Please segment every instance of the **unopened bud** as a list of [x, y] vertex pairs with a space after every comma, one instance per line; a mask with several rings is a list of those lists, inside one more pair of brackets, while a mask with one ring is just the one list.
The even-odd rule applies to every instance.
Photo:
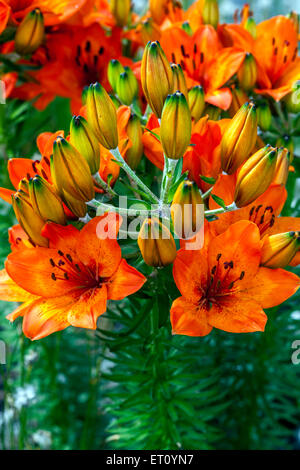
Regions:
[[99, 170], [100, 164], [100, 145], [96, 136], [92, 128], [85, 118], [81, 116], [73, 116], [70, 127], [70, 142], [86, 160], [89, 166], [92, 175], [96, 174]]
[[256, 39], [257, 35], [256, 23], [254, 19], [252, 17], [248, 17], [244, 25], [244, 28], [251, 34], [254, 39]]
[[124, 72], [120, 74], [120, 75], [117, 81], [116, 87], [116, 91], [119, 98], [124, 105], [130, 106], [133, 102], [138, 93], [138, 83], [136, 78], [133, 72], [130, 68], [126, 67]]
[[142, 59], [141, 72], [141, 77], [142, 87], [146, 98], [150, 106], [158, 118], [160, 118], [166, 97], [172, 92], [173, 86], [173, 74], [169, 63], [158, 41], [154, 42], [150, 42], [146, 45]]
[[154, 267], [163, 267], [172, 264], [176, 257], [176, 245], [173, 237], [168, 228], [164, 225], [156, 218], [149, 218], [144, 221], [139, 234], [138, 241], [138, 245], [144, 260], [147, 265]]
[[205, 100], [204, 91], [202, 87], [203, 86], [197, 85], [195, 86], [189, 90], [188, 95], [188, 101], [191, 113], [191, 116], [195, 123], [197, 123], [203, 115], [205, 107]]
[[100, 143], [107, 149], [115, 149], [118, 145], [118, 139], [117, 118], [116, 109], [111, 99], [103, 87], [98, 83], [90, 85], [87, 96], [87, 115], [88, 121]]
[[191, 36], [193, 35], [193, 31], [191, 27], [189, 22], [188, 21], [184, 21], [186, 22], [183, 22], [181, 26], [184, 31]]
[[177, 160], [183, 156], [191, 140], [191, 115], [189, 107], [185, 97], [181, 92], [177, 92], [167, 97], [162, 113], [160, 133], [162, 146], [166, 157]]
[[273, 183], [276, 184], [285, 186], [286, 185], [289, 173], [290, 161], [289, 153], [288, 149], [282, 147], [278, 149], [278, 152], [276, 166], [274, 174]]
[[141, 27], [141, 36], [143, 44], [145, 45], [150, 41], [155, 41], [160, 39], [161, 33], [159, 27], [154, 22], [152, 18], [147, 18], [146, 20], [142, 22]]
[[284, 99], [287, 109], [290, 113], [296, 114], [300, 112], [300, 79], [293, 84], [292, 89], [292, 90]]
[[29, 192], [31, 204], [35, 212], [45, 221], [51, 221], [58, 224], [62, 225], [66, 225], [66, 217], [64, 211], [62, 202], [60, 198], [56, 193], [53, 187], [45, 180], [41, 177], [37, 175], [29, 180]]
[[255, 145], [257, 137], [257, 119], [255, 107], [253, 103], [245, 103], [235, 115], [224, 133], [221, 144], [221, 162], [223, 171], [229, 174], [233, 174], [249, 156]]
[[113, 15], [116, 21], [116, 23], [119, 27], [123, 27], [127, 25], [128, 24], [131, 7], [131, 0], [110, 0], [110, 8]]
[[237, 73], [238, 79], [240, 85], [245, 91], [249, 91], [253, 89], [257, 80], [257, 67], [256, 62], [252, 54], [248, 53], [247, 53], [245, 57], [244, 61]]
[[243, 207], [251, 203], [265, 192], [272, 182], [275, 170], [277, 157], [277, 150], [269, 146], [266, 146], [253, 155], [244, 163], [239, 172], [237, 178], [234, 200], [238, 207]]
[[291, 11], [287, 16], [293, 23], [296, 31], [299, 36], [300, 28], [300, 17], [295, 11]]
[[284, 147], [288, 149], [290, 156], [290, 163], [292, 163], [294, 158], [294, 142], [292, 137], [288, 135], [285, 135], [285, 136], [278, 138], [276, 142], [276, 147]]
[[204, 114], [204, 115], [208, 115], [208, 117], [210, 120], [217, 121], [219, 118], [221, 113], [221, 109], [213, 105], [208, 105], [205, 107]]
[[179, 91], [184, 94], [185, 97], [188, 103], [188, 91], [184, 74], [182, 68], [179, 64], [171, 64], [171, 68], [173, 73], [173, 94], [177, 91]]
[[132, 145], [126, 152], [125, 157], [126, 161], [130, 167], [134, 170], [137, 168], [141, 160], [143, 153], [143, 149], [142, 136], [143, 134], [141, 125], [140, 120], [137, 115], [131, 114], [126, 127], [126, 132], [128, 136], [132, 143]]
[[40, 10], [37, 8], [27, 14], [22, 21], [18, 27], [15, 38], [15, 51], [21, 55], [26, 55], [35, 52], [42, 43], [44, 39], [44, 34], [45, 30], [44, 25], [44, 19], [42, 14]]
[[171, 207], [171, 214], [174, 226], [174, 231], [179, 238], [186, 239], [192, 238], [201, 228], [203, 224], [203, 201], [199, 189], [195, 182], [187, 181], [183, 181], [176, 190]]
[[17, 219], [23, 229], [27, 234], [30, 240], [35, 244], [42, 247], [48, 247], [48, 240], [41, 235], [41, 232], [45, 224], [45, 222], [34, 210], [28, 198], [22, 191], [19, 191], [12, 196], [12, 205]]
[[94, 198], [94, 187], [90, 169], [86, 160], [71, 144], [61, 137], [60, 137], [55, 140], [53, 148], [53, 156], [51, 159], [51, 176], [52, 174], [54, 184], [59, 194], [64, 198], [69, 194], [76, 199], [83, 202], [88, 202]]
[[114, 92], [116, 92], [116, 88], [117, 82], [119, 77], [125, 70], [122, 64], [116, 59], [113, 59], [109, 62], [107, 72], [108, 80]]
[[261, 265], [266, 267], [273, 268], [283, 268], [287, 266], [292, 260], [300, 248], [300, 232], [291, 232], [281, 233], [265, 237], [262, 248], [261, 257]]
[[248, 102], [249, 102], [249, 98], [245, 91], [240, 88], [240, 87], [236, 86], [234, 87], [233, 87], [231, 91], [232, 93], [232, 100], [231, 105], [229, 109], [229, 114], [231, 118], [237, 113], [242, 106], [244, 104]]
[[272, 120], [272, 114], [269, 106], [267, 102], [260, 104], [257, 108], [257, 117], [258, 125], [263, 131], [267, 131], [270, 129]]
[[209, 24], [213, 26], [216, 29], [219, 23], [219, 12], [218, 1], [216, 0], [204, 0], [204, 4], [202, 12], [202, 17], [204, 25], [205, 24]]

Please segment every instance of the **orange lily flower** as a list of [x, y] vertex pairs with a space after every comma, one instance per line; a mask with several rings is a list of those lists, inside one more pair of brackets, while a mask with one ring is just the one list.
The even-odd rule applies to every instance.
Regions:
[[218, 28], [219, 35], [225, 45], [233, 45], [253, 54], [256, 60], [258, 70], [257, 87], [256, 92], [262, 94], [271, 96], [278, 101], [291, 91], [293, 83], [300, 79], [300, 59], [297, 54], [298, 50], [298, 36], [292, 20], [283, 16], [276, 16], [257, 25], [256, 31], [257, 35], [256, 39], [245, 29], [240, 25], [224, 25]]
[[18, 24], [28, 13], [38, 7], [43, 13], [45, 24], [47, 26], [52, 26], [72, 20], [73, 17], [78, 14], [87, 2], [87, 0], [63, 0], [58, 2], [57, 0], [1, 0], [0, 11], [1, 13], [1, 7], [8, 9], [10, 17], [13, 23]]
[[211, 239], [205, 247], [198, 251], [189, 251], [182, 249], [178, 252], [174, 265], [173, 274], [175, 282], [182, 295], [174, 301], [171, 310], [171, 323], [174, 334], [193, 336], [204, 336], [208, 334], [215, 328], [234, 333], [242, 333], [258, 331], [264, 331], [267, 317], [263, 310], [280, 304], [296, 292], [299, 287], [299, 277], [282, 269], [272, 269], [259, 267], [261, 256], [261, 244], [259, 231], [256, 225], [248, 221], [240, 221], [228, 228], [223, 234]]
[[[218, 235], [224, 232], [231, 225], [240, 220], [249, 220], [257, 225], [262, 238], [274, 234], [300, 230], [300, 219], [297, 217], [279, 217], [287, 198], [287, 192], [284, 186], [272, 184], [262, 195], [249, 205], [237, 210], [218, 215], [218, 220], [211, 222], [211, 228], [214, 234]], [[212, 193], [222, 198], [226, 205], [230, 205], [234, 201], [234, 197], [236, 174], [232, 175], [221, 175], [215, 185]], [[300, 263], [300, 253], [297, 253], [289, 265], [296, 266]], [[217, 203], [210, 197], [209, 205], [211, 210], [219, 207]]]
[[73, 114], [78, 114], [82, 105], [82, 91], [85, 87], [96, 81], [100, 82], [105, 88], [110, 89], [107, 77], [107, 68], [109, 61], [117, 56], [123, 65], [131, 65], [131, 60], [122, 58], [121, 32], [118, 27], [113, 29], [108, 37], [103, 28], [95, 23], [88, 27], [72, 26], [65, 26], [49, 36], [45, 47], [48, 54], [43, 54], [43, 48], [39, 49], [33, 57], [31, 62], [41, 66], [39, 70], [28, 73], [33, 82], [23, 84], [14, 90], [13, 96], [23, 100], [30, 100], [38, 97], [34, 105], [39, 109], [45, 108], [57, 95], [71, 99], [71, 107]]
[[191, 36], [179, 26], [175, 24], [163, 32], [160, 39], [161, 45], [169, 60], [173, 62], [181, 65], [186, 77], [188, 87], [200, 84], [204, 87], [206, 101], [211, 104], [226, 110], [231, 105], [231, 93], [229, 88], [224, 86], [227, 81], [235, 74], [240, 67], [245, 57], [245, 51], [236, 47], [229, 47], [223, 48], [217, 33], [213, 27], [209, 25], [202, 25]]
[[[23, 330], [25, 335], [33, 340], [40, 339], [53, 333], [66, 328], [71, 325], [76, 327], [96, 329], [98, 317], [106, 311], [107, 300], [120, 300], [139, 290], [147, 279], [134, 268], [127, 264], [126, 260], [121, 257], [121, 249], [116, 238], [122, 219], [111, 213], [91, 220], [81, 231], [72, 226], [63, 227], [52, 223], [46, 224], [42, 234], [49, 239], [49, 248], [25, 248], [14, 251], [7, 258], [5, 270], [1, 271], [0, 278], [0, 300], [23, 302], [21, 306], [8, 317], [12, 322], [21, 315], [23, 319]], [[114, 238], [98, 238], [97, 229], [99, 223], [108, 224], [113, 230]]]
[[4, 31], [7, 25], [9, 19], [10, 13], [10, 8], [7, 2], [3, 0], [1, 0], [0, 3], [0, 34]]

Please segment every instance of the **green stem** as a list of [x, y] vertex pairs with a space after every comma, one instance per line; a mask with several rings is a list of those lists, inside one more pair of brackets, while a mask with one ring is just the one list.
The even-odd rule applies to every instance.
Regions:
[[116, 212], [122, 215], [130, 217], [142, 216], [147, 217], [151, 215], [151, 213], [155, 213], [157, 211], [149, 210], [129, 209], [112, 206], [112, 205], [101, 202], [94, 199], [86, 204], [90, 206], [96, 208], [100, 208], [104, 210], [105, 211]]
[[161, 196], [160, 196], [162, 205], [163, 204], [167, 204], [168, 203], [168, 199], [169, 191], [171, 187], [173, 179], [175, 169], [177, 164], [177, 160], [167, 159], [169, 158], [165, 157], [165, 162], [163, 176], [161, 190]]
[[96, 183], [107, 193], [112, 197], [114, 197], [118, 194], [100, 177], [99, 173], [96, 173], [93, 177]]
[[210, 210], [205, 211], [205, 216], [208, 216], [220, 214], [231, 211], [236, 210], [237, 208], [235, 203], [230, 204], [232, 205], [226, 206], [226, 208], [222, 208], [218, 209]]
[[210, 188], [210, 189], [203, 194], [202, 193], [202, 198], [203, 200], [207, 199], [210, 195], [213, 189], [213, 187]]
[[136, 174], [129, 166], [125, 161], [122, 156], [118, 148], [110, 150], [110, 151], [114, 157], [120, 164], [120, 165], [130, 178], [147, 194], [152, 201], [157, 203], [160, 201], [159, 200], [155, 194], [149, 189], [147, 185], [144, 184]]
[[275, 107], [279, 117], [282, 122], [282, 123], [287, 130], [288, 130], [288, 124], [285, 117], [283, 112], [281, 108], [281, 106], [279, 102], [275, 101]]

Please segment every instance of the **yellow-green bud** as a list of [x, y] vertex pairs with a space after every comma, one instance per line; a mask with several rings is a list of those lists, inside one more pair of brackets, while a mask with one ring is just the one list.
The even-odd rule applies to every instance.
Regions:
[[184, 94], [180, 92], [177, 92], [167, 97], [162, 113], [160, 133], [162, 146], [166, 157], [177, 160], [183, 156], [191, 140], [191, 113]]
[[70, 142], [79, 152], [85, 159], [89, 165], [90, 171], [92, 175], [96, 174], [99, 170], [100, 164], [100, 145], [96, 136], [92, 128], [85, 118], [81, 116], [73, 116], [70, 127]]
[[203, 115], [205, 107], [205, 100], [204, 91], [202, 87], [203, 86], [197, 85], [195, 86], [189, 90], [188, 95], [188, 101], [191, 113], [191, 116], [195, 123], [198, 122]]
[[44, 39], [44, 35], [45, 31], [43, 13], [37, 8], [27, 14], [22, 21], [18, 27], [15, 37], [15, 51], [21, 55], [26, 55], [35, 52], [42, 43]]
[[245, 103], [235, 115], [224, 133], [221, 144], [221, 162], [223, 171], [229, 174], [233, 174], [249, 156], [255, 145], [257, 137], [257, 119], [255, 107], [253, 103]]
[[125, 71], [119, 75], [116, 85], [116, 91], [119, 98], [124, 105], [130, 106], [133, 102], [138, 93], [138, 83], [136, 78], [133, 72], [129, 67], [125, 67]]
[[243, 207], [251, 203], [265, 192], [272, 182], [276, 166], [277, 156], [277, 149], [271, 147], [268, 145], [257, 152], [248, 159], [243, 165], [239, 171], [236, 184], [234, 200], [238, 207]]
[[257, 67], [256, 62], [252, 54], [248, 53], [247, 53], [245, 57], [244, 61], [237, 73], [238, 78], [240, 86], [246, 91], [249, 91], [253, 89], [257, 80]]
[[142, 60], [141, 69], [141, 77], [142, 87], [146, 98], [151, 108], [158, 118], [160, 118], [166, 97], [173, 91], [173, 75], [170, 64], [165, 55], [158, 41], [152, 42], [149, 41], [145, 48]]
[[117, 118], [116, 109], [111, 99], [103, 87], [98, 83], [90, 85], [87, 95], [87, 115], [88, 121], [92, 128], [97, 138], [102, 145], [109, 150], [114, 149], [118, 146], [118, 139]]
[[219, 12], [218, 1], [216, 0], [204, 0], [204, 4], [202, 12], [202, 17], [204, 25], [205, 24], [209, 24], [213, 26], [216, 29], [219, 23]]

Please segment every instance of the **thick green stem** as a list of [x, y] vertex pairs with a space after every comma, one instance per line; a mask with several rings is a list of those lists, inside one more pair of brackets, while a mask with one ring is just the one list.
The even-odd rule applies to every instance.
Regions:
[[136, 174], [129, 166], [125, 161], [120, 153], [119, 149], [117, 148], [110, 150], [110, 151], [114, 157], [120, 164], [120, 165], [130, 178], [142, 189], [145, 194], [147, 194], [152, 201], [157, 203], [160, 201], [159, 200], [155, 194], [149, 189], [147, 185], [144, 184]]
[[161, 190], [161, 194], [160, 198], [162, 204], [167, 204], [168, 202], [168, 197], [170, 188], [172, 184], [175, 169], [177, 164], [177, 160], [175, 160], [169, 159], [165, 157], [165, 162], [163, 176]]
[[99, 174], [100, 173], [96, 173], [93, 177], [96, 183], [108, 194], [112, 197], [118, 196], [117, 195], [117, 193], [103, 180]]
[[232, 205], [226, 206], [226, 208], [222, 208], [218, 209], [210, 210], [205, 211], [205, 216], [208, 216], [220, 214], [231, 211], [236, 210], [237, 208], [235, 203], [230, 204]]
[[94, 199], [86, 204], [90, 206], [98, 209], [102, 209], [105, 211], [115, 212], [125, 216], [131, 217], [142, 216], [146, 217], [153, 213], [157, 211], [146, 210], [140, 209], [142, 210], [136, 209], [129, 209], [112, 206], [112, 205], [101, 202]]
[[203, 194], [202, 193], [202, 198], [203, 200], [207, 199], [210, 195], [213, 189], [213, 187], [210, 188], [210, 189]]

